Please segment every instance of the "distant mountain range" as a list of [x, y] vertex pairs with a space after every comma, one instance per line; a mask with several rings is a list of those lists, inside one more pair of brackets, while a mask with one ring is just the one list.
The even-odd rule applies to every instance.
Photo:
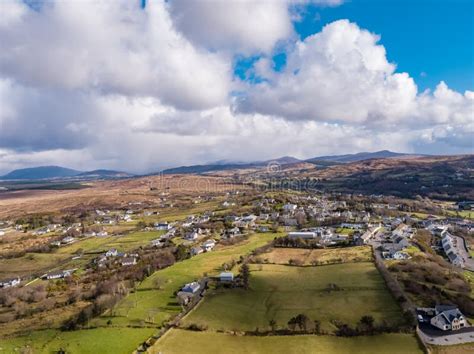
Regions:
[[373, 159], [390, 158], [412, 156], [421, 156], [417, 155], [393, 152], [386, 150], [374, 152], [364, 152], [353, 154], [326, 156], [321, 156], [303, 160], [290, 156], [286, 156], [271, 160], [251, 162], [234, 162], [223, 160], [208, 164], [200, 165], [184, 166], [163, 170], [162, 173], [167, 174], [181, 174], [204, 173], [237, 169], [256, 168], [265, 166], [271, 163], [277, 163], [283, 165], [288, 165], [300, 163], [309, 163], [320, 166], [329, 166]]
[[[163, 170], [161, 173], [168, 174], [197, 174], [238, 169], [251, 169], [264, 167], [271, 163], [277, 163], [281, 165], [292, 165], [300, 163], [308, 163], [322, 167], [355, 162], [373, 159], [390, 158], [412, 156], [420, 156], [383, 150], [375, 152], [364, 152], [353, 154], [326, 156], [321, 156], [303, 160], [290, 156], [285, 156], [275, 159], [263, 161], [247, 162], [235, 162], [223, 160], [207, 164], [177, 167]], [[105, 179], [133, 177], [134, 175], [125, 172], [101, 169], [90, 171], [80, 171], [58, 166], [42, 166], [38, 167], [28, 168], [14, 170], [4, 176], [0, 176], [0, 180], [23, 180], [68, 179]]]
[[397, 157], [414, 156], [420, 156], [422, 155], [417, 155], [401, 153], [398, 153], [386, 150], [382, 150], [375, 152], [362, 152], [354, 154], [337, 155], [327, 156], [322, 156], [309, 159], [305, 160], [307, 162], [313, 163], [315, 162], [326, 161], [338, 163], [348, 163], [362, 161], [370, 159], [391, 158]]
[[53, 179], [97, 179], [118, 178], [131, 177], [134, 175], [119, 171], [107, 170], [99, 169], [101, 170], [87, 171], [85, 172], [58, 166], [41, 166], [38, 167], [19, 169], [12, 171], [4, 176], [0, 176], [0, 180], [30, 180]]
[[235, 162], [219, 161], [208, 164], [202, 165], [198, 165], [184, 166], [162, 170], [161, 173], [166, 174], [197, 174], [211, 172], [239, 169], [257, 168], [266, 166], [270, 163], [278, 163], [282, 165], [295, 164], [303, 161], [290, 156], [285, 156], [280, 158], [271, 160], [250, 162]]

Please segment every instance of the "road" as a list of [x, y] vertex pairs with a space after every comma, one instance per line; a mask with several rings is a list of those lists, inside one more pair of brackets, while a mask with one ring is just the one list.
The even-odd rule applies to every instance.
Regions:
[[464, 261], [464, 267], [462, 268], [472, 271], [474, 271], [474, 259], [469, 257], [471, 256], [470, 255], [465, 243], [464, 239], [461, 237], [450, 234], [456, 240], [457, 248], [460, 254]]

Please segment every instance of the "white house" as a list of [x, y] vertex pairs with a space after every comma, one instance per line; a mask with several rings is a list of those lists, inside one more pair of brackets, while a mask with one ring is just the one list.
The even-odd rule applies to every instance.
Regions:
[[410, 258], [410, 257], [407, 253], [400, 251], [398, 251], [392, 254], [392, 258], [396, 260], [405, 260]]
[[5, 288], [14, 287], [20, 284], [21, 281], [20, 277], [15, 277], [17, 278], [13, 278], [2, 280], [0, 282], [0, 288]]
[[121, 264], [123, 266], [128, 266], [137, 264], [137, 259], [134, 257], [124, 257], [123, 259], [122, 257]]
[[295, 204], [289, 204], [291, 203], [283, 205], [283, 210], [287, 212], [292, 212], [296, 210], [297, 209], [297, 205]]
[[117, 249], [113, 248], [109, 250], [105, 253], [106, 258], [107, 257], [115, 257], [119, 254], [118, 253]]
[[362, 241], [366, 244], [370, 241], [371, 238], [377, 234], [377, 232], [382, 228], [379, 226], [377, 227], [369, 228], [361, 237]]
[[215, 240], [211, 239], [207, 240], [202, 244], [202, 249], [206, 251], [207, 252], [211, 251], [215, 246], [216, 244]]
[[444, 331], [453, 330], [457, 330], [468, 326], [468, 323], [466, 319], [457, 307], [453, 306], [444, 306], [440, 305], [435, 307], [435, 316], [431, 318], [430, 323], [434, 326]]
[[74, 242], [76, 240], [73, 237], [69, 236], [66, 237], [61, 240], [62, 245], [63, 244], [70, 244]]
[[227, 229], [225, 232], [224, 236], [227, 238], [232, 238], [236, 236], [241, 235], [240, 229], [237, 227], [233, 227], [235, 228]]
[[204, 249], [201, 247], [196, 247], [198, 246], [191, 248], [190, 252], [192, 256], [195, 256], [200, 254], [204, 252]]
[[194, 241], [198, 239], [199, 235], [196, 231], [192, 231], [192, 232], [187, 233], [184, 238], [185, 239], [189, 241]]
[[73, 270], [65, 270], [63, 271], [57, 271], [48, 273], [43, 275], [41, 278], [44, 279], [50, 280], [59, 279], [71, 276], [73, 272]]
[[158, 230], [164, 230], [166, 231], [171, 229], [171, 225], [169, 223], [165, 222], [161, 222], [159, 223], [155, 223], [155, 229]]
[[161, 238], [157, 238], [159, 239], [155, 239], [151, 241], [151, 245], [154, 247], [158, 247], [162, 246]]

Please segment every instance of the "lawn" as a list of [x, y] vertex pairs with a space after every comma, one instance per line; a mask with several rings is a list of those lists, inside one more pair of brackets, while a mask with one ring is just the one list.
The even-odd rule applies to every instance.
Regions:
[[186, 353], [201, 354], [224, 353], [228, 354], [257, 353], [287, 354], [292, 353], [302, 354], [306, 353], [345, 354], [408, 354], [423, 353], [415, 337], [409, 334], [388, 334], [347, 338], [331, 336], [316, 336], [312, 335], [302, 336], [265, 336], [261, 337], [251, 336], [235, 336], [221, 333], [188, 331], [176, 329], [172, 329], [167, 333], [148, 351], [152, 354], [161, 354]]
[[[332, 332], [336, 327], [330, 322], [335, 319], [354, 326], [363, 315], [372, 315], [379, 324], [383, 319], [390, 324], [397, 325], [403, 323], [401, 310], [387, 290], [381, 277], [373, 264], [367, 263], [352, 263], [311, 267], [300, 267], [277, 265], [255, 265], [251, 267], [250, 290], [236, 289], [221, 289], [210, 291], [198, 307], [182, 320], [183, 327], [192, 324], [204, 325], [213, 330], [251, 331], [257, 329], [269, 329], [269, 320], [275, 320], [278, 328], [286, 328], [289, 319], [301, 313], [305, 314], [312, 320], [319, 320], [323, 329]], [[331, 283], [336, 284], [342, 290], [327, 292], [326, 288]]]
[[370, 261], [373, 259], [371, 247], [369, 246], [359, 246], [355, 247], [338, 248], [316, 249], [313, 250], [309, 249], [281, 248], [273, 248], [270, 252], [259, 255], [257, 258], [265, 262], [277, 264], [287, 264], [292, 259], [301, 261], [303, 265], [310, 265], [315, 261], [320, 264], [331, 263]]
[[352, 229], [348, 228], [337, 228], [336, 231], [336, 233], [348, 235], [352, 235], [356, 232]]
[[[126, 353], [131, 353], [138, 345], [142, 341], [153, 334], [154, 329], [150, 328], [100, 328], [68, 332], [61, 332], [52, 330], [48, 330], [32, 332], [31, 335], [9, 339], [2, 340], [0, 344], [0, 353], [52, 353], [56, 353], [61, 347], [69, 354]], [[30, 347], [30, 351], [26, 350]]]

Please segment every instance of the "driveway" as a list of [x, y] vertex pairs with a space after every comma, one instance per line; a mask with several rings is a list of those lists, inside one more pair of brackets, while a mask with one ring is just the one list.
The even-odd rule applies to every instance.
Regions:
[[445, 346], [446, 345], [452, 345], [470, 343], [474, 343], [474, 327], [470, 327], [447, 333], [443, 331], [435, 329], [429, 324], [420, 324], [417, 331], [422, 339], [426, 344]]

